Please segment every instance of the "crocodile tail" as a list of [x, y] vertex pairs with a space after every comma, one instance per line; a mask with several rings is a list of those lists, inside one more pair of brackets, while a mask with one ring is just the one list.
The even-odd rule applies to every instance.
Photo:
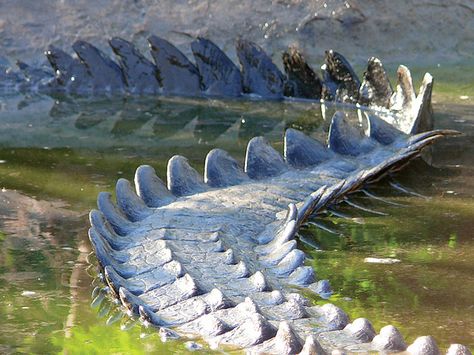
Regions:
[[[334, 162], [330, 167], [349, 172], [354, 169], [349, 160], [337, 158], [365, 155], [380, 146], [389, 145], [395, 147], [395, 152], [368, 168], [348, 174], [346, 178], [334, 184], [321, 187], [302, 200], [290, 206], [285, 220], [269, 227], [256, 239], [261, 246], [261, 257], [274, 266], [273, 273], [288, 276], [290, 283], [308, 286], [315, 280], [312, 268], [303, 266], [304, 255], [295, 248], [295, 238], [298, 228], [313, 214], [344, 199], [347, 195], [363, 188], [365, 184], [375, 181], [420, 155], [423, 148], [446, 135], [455, 133], [451, 131], [432, 131], [414, 135], [407, 135], [374, 115], [367, 115], [368, 125], [368, 135], [364, 135], [349, 124], [342, 113], [338, 112], [334, 115], [330, 128], [327, 145], [311, 138], [293, 129], [288, 129], [285, 134], [283, 158], [263, 137], [255, 137], [248, 143], [244, 168], [225, 151], [218, 149], [211, 150], [206, 158], [204, 178], [188, 164], [187, 159], [181, 156], [174, 156], [168, 161], [167, 176], [167, 187], [157, 176], [150, 166], [142, 166], [137, 169], [135, 180], [136, 194], [126, 179], [119, 179], [116, 189], [117, 205], [113, 202], [109, 193], [101, 193], [98, 197], [98, 205], [101, 215], [91, 214], [91, 220], [96, 229], [101, 231], [110, 246], [122, 248], [121, 236], [129, 235], [134, 229], [134, 224], [148, 217], [154, 208], [159, 208], [174, 202], [178, 198], [208, 191], [214, 188], [220, 188], [273, 178], [294, 168], [299, 169], [318, 166], [328, 161]], [[318, 284], [312, 287], [317, 290], [322, 284]], [[233, 259], [231, 250], [228, 258]]]
[[137, 48], [131, 43], [118, 37], [114, 37], [108, 43], [119, 60], [120, 68], [122, 71], [127, 88], [134, 94], [147, 94], [160, 93], [162, 84], [156, 66], [139, 52]]
[[352, 67], [346, 58], [336, 51], [330, 50], [325, 52], [325, 62], [322, 68], [325, 79], [325, 100], [329, 99], [344, 102], [354, 103], [358, 102], [359, 96], [360, 80]]
[[80, 60], [86, 68], [88, 73], [91, 78], [94, 90], [102, 91], [123, 92], [125, 89], [125, 84], [123, 74], [118, 64], [111, 59], [103, 52], [88, 42], [82, 40], [78, 40], [72, 46]]
[[250, 41], [242, 39], [238, 39], [236, 43], [236, 49], [238, 58], [241, 65], [243, 88], [244, 92], [259, 95], [266, 98], [275, 99], [283, 99], [285, 77], [271, 59], [260, 46]]
[[367, 69], [364, 73], [364, 79], [359, 90], [359, 103], [363, 105], [387, 108], [388, 109], [390, 105], [390, 100], [393, 94], [393, 90], [387, 74], [379, 58], [371, 57], [368, 61]]
[[169, 42], [159, 37], [152, 35], [147, 39], [150, 45], [151, 53], [157, 68], [157, 73], [159, 80], [162, 84], [164, 94], [178, 94], [190, 96], [199, 96], [201, 92], [201, 86], [199, 73], [196, 67], [185, 55]]
[[396, 89], [390, 100], [390, 111], [398, 115], [393, 120], [392, 124], [402, 131], [408, 134], [414, 134], [433, 129], [434, 123], [431, 101], [433, 85], [433, 77], [428, 73], [425, 74], [417, 96], [414, 88], [411, 74], [409, 69], [402, 65], [398, 67], [397, 75], [398, 79]]
[[287, 77], [287, 81], [285, 84], [285, 96], [292, 97], [299, 97], [318, 100], [321, 98], [322, 86], [323, 84], [319, 76], [313, 70], [306, 61], [302, 53], [295, 47], [289, 47], [289, 49], [283, 53], [282, 58], [285, 72]]
[[[300, 132], [290, 129], [285, 132], [284, 157], [259, 136], [248, 143], [244, 168], [225, 151], [214, 149], [207, 155], [204, 178], [191, 167], [185, 157], [175, 156], [168, 163], [166, 187], [150, 166], [139, 167], [135, 177], [136, 194], [127, 180], [119, 179], [116, 188], [116, 204], [108, 193], [99, 193], [98, 204], [100, 211], [92, 211], [90, 215], [91, 225], [89, 236], [109, 290], [132, 313], [138, 315], [146, 324], [174, 328], [168, 331], [171, 337], [180, 333], [201, 335], [213, 345], [228, 344], [245, 348], [254, 353], [317, 353], [322, 350], [339, 348], [342, 339], [353, 346], [347, 351], [404, 351], [408, 347], [399, 331], [394, 326], [385, 326], [377, 335], [368, 320], [360, 319], [350, 323], [347, 314], [334, 305], [312, 306], [301, 295], [289, 293], [279, 284], [301, 287], [327, 298], [331, 293], [328, 280], [318, 280], [312, 266], [305, 264], [305, 253], [298, 248], [296, 239], [299, 228], [313, 214], [344, 199], [347, 195], [378, 179], [419, 155], [422, 149], [452, 131], [432, 131], [410, 136], [375, 116], [367, 115], [368, 130], [365, 135], [350, 126], [343, 114], [336, 112], [332, 121], [327, 144], [314, 140]], [[344, 172], [345, 177], [319, 187], [304, 199], [308, 187], [302, 186], [287, 192], [294, 194], [285, 214], [277, 213], [276, 220], [273, 211], [266, 225], [258, 226], [256, 235], [242, 235], [243, 229], [232, 227], [228, 219], [217, 211], [216, 222], [208, 219], [203, 223], [187, 217], [207, 218], [206, 212], [201, 215], [199, 205], [201, 196], [219, 196], [223, 187], [275, 181], [281, 178], [291, 184], [292, 171], [309, 168], [307, 182], [311, 184], [310, 174], [331, 168]], [[424, 348], [437, 349], [430, 338], [423, 337], [408, 348], [414, 351]], [[351, 162], [355, 156], [370, 163], [357, 170]], [[314, 331], [303, 341], [301, 328]], [[215, 204], [225, 209], [228, 202], [225, 198], [222, 204]], [[254, 260], [241, 250], [254, 254]], [[219, 267], [219, 276], [215, 275], [214, 267]], [[149, 219], [152, 208], [154, 217]], [[374, 150], [380, 154], [370, 155]]]
[[186, 158], [178, 155], [174, 156], [169, 160], [167, 168], [167, 186], [158, 178], [153, 168], [149, 166], [138, 167], [135, 177], [135, 193], [126, 179], [119, 179], [116, 186], [117, 206], [111, 199], [110, 193], [99, 193], [98, 202], [99, 208], [117, 235], [126, 235], [132, 228], [133, 223], [142, 220], [152, 213], [151, 209], [169, 204], [182, 196], [187, 196], [207, 191], [213, 188], [219, 188], [246, 183], [252, 180], [262, 180], [278, 176], [292, 168], [300, 169], [317, 166], [331, 160], [337, 169], [350, 172], [355, 167], [346, 159], [337, 159], [337, 156], [347, 157], [363, 155], [369, 153], [378, 146], [390, 145], [397, 148], [395, 153], [369, 169], [350, 174], [348, 178], [324, 189], [320, 189], [309, 195], [299, 208], [297, 222], [298, 226], [313, 213], [335, 200], [340, 200], [347, 194], [362, 188], [364, 184], [377, 180], [390, 172], [394, 171], [419, 155], [424, 148], [443, 136], [458, 133], [450, 130], [435, 130], [410, 136], [373, 114], [366, 114], [368, 130], [366, 135], [349, 124], [342, 112], [336, 112], [331, 123], [327, 141], [327, 145], [290, 128], [285, 132], [284, 143], [284, 157], [277, 151], [262, 137], [256, 137], [250, 140], [247, 147], [243, 170], [238, 162], [226, 152], [220, 149], [211, 150], [205, 159], [204, 177], [191, 167]]
[[219, 47], [210, 40], [199, 37], [191, 43], [191, 47], [200, 76], [204, 94], [212, 96], [221, 96], [236, 97], [242, 95], [242, 79], [240, 70], [237, 67]]
[[[27, 80], [20, 88], [35, 85], [36, 89], [50, 90], [65, 90], [76, 93], [111, 92], [128, 92], [134, 94], [165, 94], [189, 96], [211, 96], [236, 97], [242, 94], [249, 94], [268, 99], [282, 99], [286, 97], [318, 99], [356, 104], [381, 109], [388, 114], [386, 119], [403, 132], [412, 134], [433, 128], [431, 101], [433, 80], [430, 74], [426, 73], [417, 97], [414, 89], [410, 71], [404, 66], [400, 66], [397, 71], [398, 81], [394, 92], [381, 61], [373, 57], [369, 59], [362, 83], [347, 59], [341, 54], [332, 50], [326, 51], [321, 78], [313, 71], [297, 48], [291, 46], [282, 56], [285, 75], [281, 72], [264, 49], [250, 41], [239, 38], [236, 42], [236, 52], [240, 65], [239, 69], [220, 48], [210, 40], [198, 37], [191, 44], [194, 59], [194, 63], [170, 42], [153, 35], [148, 38], [154, 64], [141, 54], [132, 43], [117, 37], [110, 39], [109, 44], [119, 61], [119, 65], [94, 45], [82, 40], [76, 41], [72, 46], [79, 60], [52, 46], [46, 51], [46, 55], [55, 73], [55, 77], [41, 69], [32, 68], [21, 61], [19, 66]], [[48, 85], [43, 84], [45, 80], [50, 80]], [[36, 85], [40, 80], [43, 85]]]

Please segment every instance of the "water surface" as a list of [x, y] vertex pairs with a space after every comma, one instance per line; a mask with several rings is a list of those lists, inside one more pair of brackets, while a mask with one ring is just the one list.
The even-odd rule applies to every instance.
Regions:
[[[166, 162], [174, 154], [184, 155], [201, 172], [206, 152], [215, 147], [226, 149], [242, 161], [247, 141], [255, 135], [265, 135], [277, 148], [282, 149], [281, 138], [285, 128], [294, 127], [320, 138], [324, 137], [329, 122], [323, 119], [318, 105], [303, 103], [280, 103], [178, 99], [84, 99], [13, 96], [1, 98], [0, 125], [0, 234], [0, 352], [136, 353], [173, 351], [180, 354], [186, 349], [183, 341], [161, 342], [159, 333], [143, 327], [118, 311], [111, 301], [90, 296], [98, 284], [87, 238], [87, 212], [94, 207], [98, 191], [113, 191], [116, 180], [121, 177], [132, 179], [135, 168], [141, 164], [153, 165], [161, 177], [165, 176]], [[440, 95], [435, 106], [437, 127], [458, 129], [466, 135], [438, 143], [433, 150], [434, 168], [417, 161], [396, 177], [397, 181], [429, 198], [421, 198], [399, 193], [383, 181], [372, 188], [373, 193], [406, 206], [398, 207], [369, 200], [361, 195], [356, 198], [359, 203], [390, 215], [386, 216], [367, 214], [346, 206], [339, 210], [355, 220], [327, 217], [321, 221], [341, 235], [335, 235], [310, 227], [302, 229], [302, 247], [308, 251], [318, 276], [329, 279], [335, 293], [329, 300], [342, 307], [352, 317], [369, 317], [377, 330], [387, 324], [395, 324], [409, 342], [421, 335], [433, 334], [442, 348], [455, 341], [474, 347], [474, 294], [473, 181], [474, 105], [468, 100], [449, 100]], [[401, 263], [386, 265], [364, 263], [365, 257], [398, 258]], [[327, 302], [314, 296], [314, 303]], [[329, 107], [328, 116], [335, 110]], [[348, 112], [355, 119], [357, 113]]]

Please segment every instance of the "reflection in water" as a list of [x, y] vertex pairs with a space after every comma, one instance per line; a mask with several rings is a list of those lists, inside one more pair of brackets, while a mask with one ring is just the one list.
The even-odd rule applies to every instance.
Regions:
[[63, 204], [36, 200], [14, 191], [0, 191], [0, 242], [1, 246], [0, 263], [0, 292], [2, 315], [0, 323], [0, 345], [3, 354], [17, 351], [43, 353], [57, 350], [49, 342], [49, 337], [52, 332], [60, 330], [69, 308], [69, 297], [67, 277], [71, 266], [74, 262], [76, 253], [74, 242], [71, 238], [84, 223], [78, 213], [65, 209]]
[[[256, 135], [263, 135], [280, 138], [285, 128], [291, 125], [313, 131], [317, 129], [323, 121], [319, 106], [308, 102], [273, 102], [235, 100], [221, 101], [204, 99], [148, 98], [105, 98], [93, 100], [81, 98], [57, 98], [53, 101], [48, 97], [34, 97], [27, 99], [14, 96], [3, 100], [4, 112], [0, 111], [0, 118], [5, 124], [0, 130], [5, 138], [0, 144], [5, 146], [42, 147], [74, 147], [87, 146], [100, 149], [124, 143], [140, 147], [145, 143], [139, 140], [148, 140], [145, 146], [150, 147], [176, 144], [176, 140], [182, 140], [181, 144], [212, 144], [218, 141], [227, 141], [226, 135], [235, 138], [235, 130], [239, 141], [243, 144]], [[18, 102], [30, 102], [20, 110], [16, 109]], [[182, 142], [184, 134], [187, 139]], [[355, 120], [356, 115], [352, 113]]]
[[[132, 178], [136, 167], [144, 163], [153, 165], [160, 176], [165, 177], [166, 161], [174, 154], [183, 154], [201, 171], [206, 152], [218, 145], [242, 160], [247, 140], [261, 133], [279, 148], [285, 127], [296, 127], [321, 138], [328, 126], [317, 106], [305, 103], [281, 103], [230, 101], [126, 98], [118, 100], [102, 99], [93, 102], [82, 99], [9, 97], [1, 100], [0, 183], [8, 191], [0, 194], [0, 297], [0, 353], [23, 352], [48, 353], [62, 351], [70, 353], [137, 352], [184, 352], [183, 342], [161, 343], [157, 331], [144, 329], [116, 310], [110, 301], [95, 302], [91, 309], [91, 292], [96, 285], [88, 274], [86, 257], [89, 250], [86, 214], [93, 207], [98, 191], [111, 191], [118, 177]], [[474, 119], [471, 106], [439, 106], [435, 108], [438, 127], [459, 129], [467, 134], [463, 137], [443, 141], [436, 145], [433, 157], [436, 169], [418, 161], [396, 178], [400, 183], [432, 198], [426, 200], [399, 193], [383, 181], [370, 189], [380, 197], [408, 206], [404, 208], [369, 199], [362, 194], [355, 200], [360, 204], [390, 215], [379, 216], [341, 205], [337, 211], [340, 216], [347, 215], [354, 220], [327, 215], [319, 221], [342, 235], [333, 235], [311, 226], [301, 231], [304, 249], [311, 253], [318, 277], [329, 279], [336, 294], [329, 300], [338, 304], [353, 317], [368, 317], [378, 328], [389, 323], [396, 324], [409, 341], [418, 335], [432, 334], [444, 348], [451, 340], [474, 346], [473, 262], [474, 244], [472, 232], [474, 186], [473, 181]], [[365, 257], [398, 258], [402, 263], [391, 265], [364, 264]], [[43, 200], [65, 201], [69, 204], [47, 202]]]
[[81, 287], [81, 283], [85, 278], [84, 273], [88, 266], [87, 260], [87, 256], [91, 251], [90, 245], [83, 240], [80, 240], [77, 248], [79, 254], [73, 266], [69, 280], [71, 304], [70, 310], [65, 322], [64, 331], [65, 338], [71, 338], [73, 333], [73, 328], [78, 322], [78, 314], [80, 311], [80, 303], [81, 295], [80, 291]]

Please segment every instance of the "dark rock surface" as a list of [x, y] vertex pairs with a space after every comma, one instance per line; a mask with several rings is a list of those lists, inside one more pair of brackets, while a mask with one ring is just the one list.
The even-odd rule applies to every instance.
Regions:
[[333, 0], [305, 2], [298, 0], [275, 0], [271, 2], [259, 0], [233, 0], [224, 2], [174, 1], [134, 1], [102, 0], [94, 2], [79, 0], [72, 2], [41, 0], [33, 2], [27, 1], [5, 0], [0, 3], [0, 38], [1, 56], [5, 56], [12, 61], [19, 58], [27, 62], [34, 60], [43, 61], [41, 54], [50, 44], [63, 48], [69, 48], [74, 41], [80, 38], [86, 40], [103, 49], [110, 38], [119, 36], [138, 45], [138, 49], [142, 51], [147, 47], [146, 38], [152, 34], [162, 36], [173, 42], [191, 58], [189, 43], [193, 40], [181, 33], [211, 38], [235, 61], [234, 42], [238, 35], [255, 42], [271, 54], [281, 68], [280, 55], [290, 44], [299, 45], [310, 63], [321, 63], [325, 50], [330, 48], [348, 55], [359, 64], [365, 64], [367, 58], [376, 55], [385, 63], [429, 63], [466, 61], [472, 59], [474, 51], [474, 4], [469, 0], [389, 1]]

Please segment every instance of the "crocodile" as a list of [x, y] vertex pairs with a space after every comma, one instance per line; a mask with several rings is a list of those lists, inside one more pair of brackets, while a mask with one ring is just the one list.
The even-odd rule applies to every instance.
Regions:
[[[240, 65], [239, 69], [218, 46], [206, 39], [198, 37], [191, 44], [194, 63], [169, 42], [153, 35], [149, 40], [153, 63], [126, 40], [114, 38], [109, 41], [118, 63], [90, 43], [80, 40], [72, 44], [77, 58], [51, 45], [45, 53], [52, 68], [35, 68], [18, 61], [21, 73], [5, 70], [0, 78], [1, 88], [8, 91], [35, 91], [53, 94], [94, 95], [98, 94], [151, 95], [319, 101], [324, 109], [329, 100], [358, 107], [365, 132], [349, 124], [341, 111], [332, 118], [326, 145], [292, 128], [285, 131], [283, 157], [262, 137], [254, 137], [248, 144], [243, 167], [225, 151], [215, 148], [206, 155], [204, 177], [190, 166], [186, 158], [178, 155], [168, 161], [166, 185], [150, 166], [140, 166], [135, 173], [135, 192], [129, 180], [121, 179], [116, 184], [116, 204], [108, 192], [99, 193], [97, 210], [91, 211], [89, 235], [106, 289], [130, 315], [138, 316], [145, 324], [157, 327], [165, 337], [200, 337], [214, 348], [232, 346], [253, 353], [314, 354], [364, 352], [406, 352], [414, 354], [438, 354], [439, 350], [432, 336], [419, 337], [408, 347], [399, 331], [392, 325], [382, 328], [378, 335], [368, 319], [359, 318], [351, 322], [346, 314], [335, 305], [312, 306], [303, 293], [310, 292], [325, 297], [331, 294], [328, 280], [318, 280], [312, 267], [305, 264], [305, 253], [297, 247], [297, 230], [314, 216], [343, 202], [351, 203], [350, 195], [402, 168], [438, 139], [457, 132], [433, 129], [431, 99], [433, 79], [427, 72], [417, 96], [407, 67], [401, 66], [397, 70], [398, 82], [394, 91], [380, 60], [372, 56], [361, 82], [347, 60], [335, 51], [327, 50], [321, 78], [308, 64], [298, 49], [291, 47], [282, 55], [284, 75], [260, 46], [242, 39], [237, 40], [236, 51]], [[471, 354], [467, 347], [454, 343], [448, 350], [448, 354]]]
[[[153, 35], [148, 38], [152, 61], [145, 56], [129, 41], [115, 36], [108, 42], [119, 62], [114, 61], [103, 51], [86, 41], [78, 39], [72, 46], [76, 56], [72, 56], [61, 49], [50, 44], [45, 53], [49, 66], [36, 67], [17, 60], [18, 72], [5, 63], [0, 64], [0, 89], [3, 93], [20, 92], [38, 92], [52, 95], [65, 94], [70, 96], [125, 95], [141, 95], [183, 96], [212, 98], [242, 98], [276, 100], [306, 100], [320, 102], [334, 101], [381, 110], [389, 118], [395, 116], [408, 122], [397, 124], [405, 131], [409, 129], [429, 130], [433, 128], [430, 118], [424, 116], [431, 116], [431, 98], [433, 79], [429, 73], [425, 74], [418, 99], [416, 97], [410, 72], [406, 66], [400, 66], [397, 71], [398, 82], [395, 93], [382, 63], [378, 58], [370, 57], [361, 81], [346, 58], [335, 50], [326, 50], [320, 76], [314, 71], [298, 48], [291, 46], [282, 55], [284, 74], [273, 62], [270, 56], [257, 44], [241, 38], [236, 40], [236, 52], [240, 68], [213, 42], [203, 37], [197, 37], [191, 43], [191, 49], [194, 59], [194, 63], [174, 45], [161, 37]], [[411, 119], [413, 115], [421, 117]]]
[[[203, 177], [190, 166], [186, 158], [176, 155], [169, 160], [167, 168], [167, 184], [160, 180], [151, 166], [141, 165], [135, 173], [135, 190], [127, 179], [119, 179], [116, 186], [116, 203], [109, 192], [101, 192], [98, 197], [98, 210], [91, 211], [89, 236], [108, 292], [115, 297], [129, 314], [138, 316], [147, 325], [157, 326], [166, 336], [201, 337], [213, 347], [233, 346], [254, 353], [302, 354], [343, 352], [406, 352], [414, 354], [439, 354], [434, 338], [428, 336], [420, 337], [408, 347], [399, 331], [392, 325], [384, 326], [378, 335], [369, 321], [362, 318], [349, 322], [348, 316], [339, 308], [329, 303], [322, 306], [312, 306], [303, 294], [308, 291], [326, 297], [331, 291], [327, 280], [317, 280], [313, 268], [305, 264], [305, 253], [297, 247], [297, 229], [315, 215], [344, 201], [350, 201], [350, 195], [390, 173], [400, 169], [438, 139], [456, 133], [448, 130], [433, 130], [409, 135], [372, 113], [365, 113], [369, 129], [365, 135], [347, 122], [344, 112], [336, 112], [332, 119], [326, 145], [292, 128], [285, 131], [283, 157], [263, 137], [254, 137], [247, 145], [244, 168], [224, 150], [212, 149], [206, 157]], [[448, 354], [470, 354], [469, 349], [456, 343], [449, 348]]]

